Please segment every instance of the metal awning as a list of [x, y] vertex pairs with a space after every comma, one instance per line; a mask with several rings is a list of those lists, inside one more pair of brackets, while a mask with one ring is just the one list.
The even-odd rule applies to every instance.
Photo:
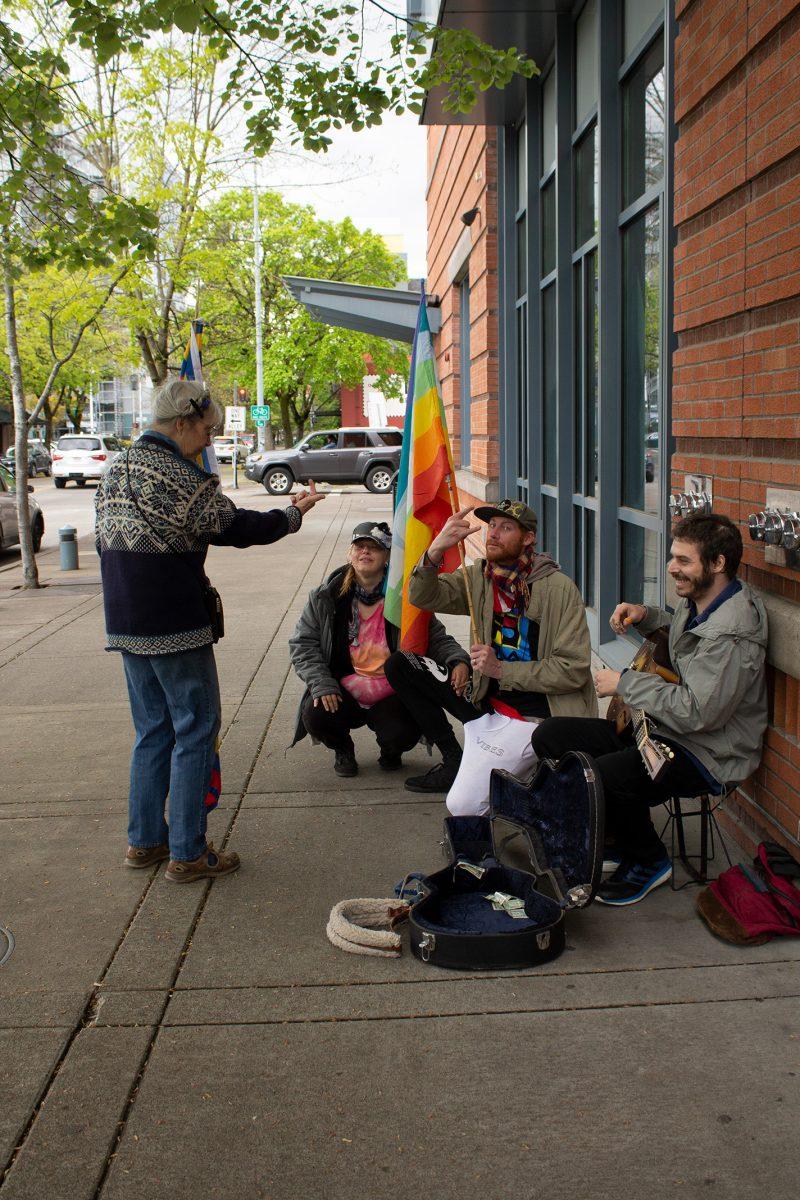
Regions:
[[[468, 29], [487, 43], [501, 50], [516, 46], [534, 60], [540, 68], [545, 64], [555, 42], [556, 20], [559, 14], [570, 13], [575, 6], [573, 0], [438, 0], [407, 0], [408, 16], [430, 21], [449, 29]], [[492, 88], [478, 94], [476, 105], [468, 114], [451, 114], [442, 108], [444, 87], [434, 88], [427, 94], [420, 123], [427, 125], [501, 125], [513, 122], [523, 109], [528, 81], [517, 76], [505, 89]]]
[[[420, 300], [420, 292], [390, 288], [376, 287], [319, 279], [284, 276], [283, 281], [294, 299], [303, 304], [314, 319], [320, 322], [398, 341], [412, 343]], [[430, 325], [433, 333], [438, 332], [442, 323], [437, 297], [428, 297], [428, 305]]]

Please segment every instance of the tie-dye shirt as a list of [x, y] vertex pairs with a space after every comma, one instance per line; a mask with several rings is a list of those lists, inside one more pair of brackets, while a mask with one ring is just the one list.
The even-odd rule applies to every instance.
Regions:
[[341, 678], [340, 683], [362, 707], [368, 708], [393, 694], [393, 690], [385, 676], [383, 667], [390, 653], [386, 637], [384, 618], [384, 603], [381, 599], [366, 619], [362, 614], [359, 624], [358, 644], [350, 644], [350, 655], [354, 672]]

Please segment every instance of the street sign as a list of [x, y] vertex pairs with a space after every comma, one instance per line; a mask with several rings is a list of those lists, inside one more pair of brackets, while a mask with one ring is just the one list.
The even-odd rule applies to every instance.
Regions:
[[256, 404], [251, 406], [250, 410], [252, 419], [257, 425], [261, 425], [270, 419], [270, 405], [266, 404], [260, 405]]
[[231, 432], [244, 431], [246, 427], [246, 408], [243, 406], [227, 406], [225, 410], [225, 427], [226, 431]]

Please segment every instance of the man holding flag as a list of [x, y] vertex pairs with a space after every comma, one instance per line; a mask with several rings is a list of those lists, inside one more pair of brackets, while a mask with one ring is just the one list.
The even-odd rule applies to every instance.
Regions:
[[[580, 592], [547, 554], [535, 554], [537, 515], [522, 502], [509, 500], [476, 510], [476, 516], [487, 522], [486, 559], [467, 568], [462, 544], [471, 533], [470, 508], [459, 509], [450, 447], [436, 375], [433, 345], [423, 296], [413, 348], [410, 390], [400, 468], [385, 613], [401, 630], [400, 649], [385, 662], [385, 676], [442, 755], [442, 761], [425, 775], [406, 779], [405, 788], [420, 792], [448, 792], [454, 782], [462, 752], [445, 712], [466, 723], [493, 707], [513, 716], [543, 718], [554, 714], [595, 715], [598, 707], [591, 677], [590, 637]], [[470, 615], [472, 680], [449, 677], [448, 669], [426, 656], [427, 628], [432, 612]]]

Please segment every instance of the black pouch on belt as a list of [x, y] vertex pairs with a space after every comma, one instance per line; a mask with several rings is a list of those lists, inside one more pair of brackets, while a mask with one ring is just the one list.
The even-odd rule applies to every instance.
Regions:
[[205, 577], [203, 596], [209, 619], [214, 644], [224, 637], [224, 614], [221, 596], [215, 587]]

